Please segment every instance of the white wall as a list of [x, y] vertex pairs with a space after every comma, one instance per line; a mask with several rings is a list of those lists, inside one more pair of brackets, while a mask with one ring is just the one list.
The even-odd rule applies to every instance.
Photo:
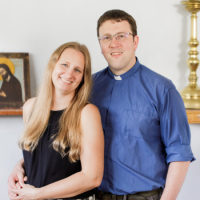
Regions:
[[[35, 94], [35, 90], [41, 81], [44, 68], [51, 54], [57, 47], [63, 43], [71, 41], [77, 41], [87, 45], [91, 53], [93, 73], [107, 66], [107, 64], [102, 55], [98, 43], [96, 33], [96, 24], [99, 17], [106, 11], [110, 9], [122, 9], [129, 13], [136, 19], [138, 26], [138, 33], [140, 40], [137, 55], [141, 63], [147, 66], [157, 72], [171, 79], [174, 83], [179, 91], [188, 83], [187, 78], [190, 74], [186, 64], [187, 54], [189, 50], [187, 43], [190, 37], [190, 15], [180, 3], [180, 0], [138, 0], [108, 0], [72, 0], [39, 0], [0, 0], [0, 6], [1, 10], [0, 15], [0, 52], [29, 52], [30, 58], [31, 92], [33, 97]], [[1, 161], [0, 168], [0, 200], [7, 200], [7, 178], [15, 164], [22, 156], [17, 144], [18, 137], [23, 128], [22, 116], [0, 116], [0, 157]], [[192, 139], [191, 143], [194, 155], [198, 159], [191, 164], [188, 174], [183, 187], [179, 195], [178, 200], [198, 199], [200, 194], [199, 186], [200, 182], [200, 124], [198, 125], [190, 125], [192, 135]], [[200, 26], [200, 19], [198, 19], [198, 29]], [[200, 41], [200, 30], [199, 28], [198, 38]], [[200, 76], [199, 68], [196, 73]], [[197, 82], [200, 86], [200, 81]]]

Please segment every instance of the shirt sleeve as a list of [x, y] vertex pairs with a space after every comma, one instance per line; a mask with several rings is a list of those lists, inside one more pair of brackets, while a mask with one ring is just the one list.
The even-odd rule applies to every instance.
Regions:
[[167, 155], [166, 160], [167, 164], [168, 163], [175, 161], [194, 161], [195, 159], [192, 152], [190, 144], [191, 139], [191, 135], [189, 126], [185, 109], [183, 101], [180, 95], [176, 89], [175, 88], [172, 88], [168, 89], [163, 98], [160, 113], [160, 120], [161, 134], [162, 140], [165, 146], [165, 150]]

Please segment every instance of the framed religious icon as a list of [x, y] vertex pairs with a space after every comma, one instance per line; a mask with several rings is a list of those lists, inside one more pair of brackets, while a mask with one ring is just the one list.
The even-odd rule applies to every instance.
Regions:
[[30, 83], [29, 62], [29, 54], [27, 53], [0, 53], [0, 115], [22, 115], [22, 107], [25, 101], [30, 98]]

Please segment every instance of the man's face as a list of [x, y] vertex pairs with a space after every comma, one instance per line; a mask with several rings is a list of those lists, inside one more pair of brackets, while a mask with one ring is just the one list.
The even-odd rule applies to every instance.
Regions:
[[[119, 41], [114, 37], [113, 37], [111, 41], [107, 43], [105, 43], [102, 41], [100, 41], [100, 45], [102, 53], [107, 61], [112, 72], [116, 75], [120, 75], [126, 72], [131, 68], [132, 68], [136, 61], [135, 56], [135, 51], [137, 48], [139, 39], [138, 36], [133, 37], [132, 35], [128, 35], [128, 36], [123, 42]], [[113, 35], [117, 33], [124, 32], [132, 33], [129, 23], [126, 21], [117, 22], [109, 20], [107, 21], [106, 21], [100, 26], [99, 31], [99, 37], [101, 38], [102, 36], [109, 35]]]
[[0, 74], [4, 80], [8, 77], [8, 73], [4, 68], [0, 68]]

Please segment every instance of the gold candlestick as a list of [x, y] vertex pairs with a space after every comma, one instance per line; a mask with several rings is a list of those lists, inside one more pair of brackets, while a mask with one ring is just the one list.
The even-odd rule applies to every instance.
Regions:
[[199, 64], [199, 61], [197, 57], [198, 54], [197, 47], [200, 44], [197, 40], [197, 17], [196, 13], [200, 10], [200, 0], [190, 0], [188, 1], [182, 1], [181, 3], [186, 6], [186, 11], [187, 9], [190, 13], [191, 11], [191, 36], [190, 40], [188, 43], [189, 47], [190, 45], [190, 50], [188, 53], [190, 57], [187, 61], [188, 67], [190, 68], [189, 85], [180, 93], [182, 97], [184, 102], [185, 108], [196, 109], [200, 109], [200, 88], [197, 84], [197, 80], [198, 78], [196, 75], [196, 71]]

